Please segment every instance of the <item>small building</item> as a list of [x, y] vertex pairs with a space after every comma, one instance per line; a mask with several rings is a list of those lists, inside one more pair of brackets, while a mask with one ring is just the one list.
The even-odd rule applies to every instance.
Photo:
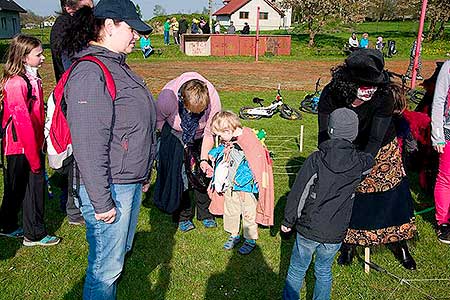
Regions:
[[16, 3], [12, 0], [0, 0], [0, 39], [6, 39], [11, 38], [20, 32], [21, 27], [20, 22], [20, 17], [19, 13], [26, 13], [27, 11], [21, 7]]
[[281, 7], [281, 1], [273, 0], [223, 0], [224, 6], [218, 10], [213, 14], [221, 26], [227, 27], [230, 25], [230, 21], [233, 21], [235, 27], [238, 32], [244, 27], [244, 23], [248, 23], [251, 31], [256, 31], [257, 7], [260, 7], [259, 25], [261, 30], [269, 30], [286, 29], [291, 26], [291, 21], [292, 9], [286, 9]]
[[52, 27], [54, 24], [56, 20], [56, 16], [50, 15], [52, 16], [48, 16], [43, 22], [43, 27]]

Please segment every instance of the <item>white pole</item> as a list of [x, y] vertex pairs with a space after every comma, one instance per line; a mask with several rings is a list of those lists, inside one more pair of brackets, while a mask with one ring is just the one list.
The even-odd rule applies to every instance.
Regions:
[[[365, 262], [371, 263], [370, 262], [370, 247], [365, 247]], [[366, 274], [369, 274], [370, 270], [370, 266], [366, 263], [364, 265], [364, 269]]]
[[300, 152], [303, 152], [303, 141], [304, 129], [304, 125], [301, 125], [300, 130], [300, 135], [299, 148]]

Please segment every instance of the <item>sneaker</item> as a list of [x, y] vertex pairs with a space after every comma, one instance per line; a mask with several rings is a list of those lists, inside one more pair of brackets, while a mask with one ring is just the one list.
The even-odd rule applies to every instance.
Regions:
[[81, 218], [77, 220], [70, 220], [69, 218], [68, 223], [68, 224], [78, 226], [84, 226], [86, 224], [84, 219], [82, 218]]
[[0, 231], [0, 236], [4, 236], [14, 238], [23, 238], [24, 234], [23, 228], [19, 227], [19, 228], [13, 231], [8, 233]]
[[416, 78], [418, 80], [423, 80], [424, 79], [421, 75], [417, 75]]
[[202, 222], [205, 228], [213, 228], [217, 227], [217, 224], [215, 220], [213, 219], [205, 219], [203, 220], [202, 221]]
[[187, 232], [191, 230], [195, 229], [195, 227], [191, 220], [185, 220], [187, 221], [183, 221], [179, 222], [179, 226], [178, 227], [181, 232]]
[[230, 250], [234, 248], [240, 241], [240, 235], [234, 236], [230, 235], [226, 242], [225, 241], [224, 247], [223, 245], [224, 250]]
[[26, 238], [24, 238], [23, 243], [24, 246], [50, 246], [57, 245], [60, 241], [61, 240], [59, 237], [47, 235], [42, 239], [38, 241], [31, 241]]
[[410, 75], [406, 75], [403, 77], [407, 80], [411, 80], [412, 78], [411, 79]]
[[438, 232], [438, 240], [443, 243], [448, 244], [450, 244], [450, 225], [446, 223], [439, 225]]
[[244, 243], [241, 248], [240, 248], [238, 252], [243, 255], [247, 255], [251, 253], [254, 249], [256, 246], [256, 240], [248, 239], [246, 239]]

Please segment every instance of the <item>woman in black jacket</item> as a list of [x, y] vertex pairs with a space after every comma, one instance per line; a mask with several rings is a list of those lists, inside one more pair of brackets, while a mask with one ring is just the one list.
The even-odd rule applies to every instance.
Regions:
[[402, 160], [396, 137], [396, 133], [392, 118], [394, 111], [394, 99], [390, 87], [391, 83], [388, 74], [384, 70], [384, 60], [381, 53], [373, 49], [362, 49], [351, 54], [346, 60], [344, 64], [333, 69], [331, 81], [324, 89], [319, 102], [319, 144], [328, 138], [327, 127], [329, 114], [334, 110], [341, 107], [348, 107], [357, 113], [359, 120], [359, 133], [354, 143], [358, 149], [371, 154], [375, 157], [375, 165], [370, 174], [357, 188], [349, 230], [344, 241], [339, 259], [339, 264], [350, 264], [354, 255], [356, 245], [372, 246], [386, 243], [406, 269], [415, 269], [416, 265], [407, 248], [406, 240], [411, 239], [417, 230], [414, 221], [413, 204], [408, 181], [403, 168]]

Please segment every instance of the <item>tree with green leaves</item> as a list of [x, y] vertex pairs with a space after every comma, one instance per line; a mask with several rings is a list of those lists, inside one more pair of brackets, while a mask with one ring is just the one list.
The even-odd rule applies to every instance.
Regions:
[[164, 7], [158, 4], [156, 4], [153, 9], [153, 15], [155, 16], [159, 16], [166, 15], [166, 11], [165, 11]]
[[136, 4], [136, 11], [140, 19], [141, 18], [142, 20], [142, 14], [141, 9], [139, 5], [140, 4]]
[[444, 32], [445, 26], [450, 20], [450, 0], [429, 0], [427, 10], [427, 17], [429, 21], [427, 40], [433, 40], [440, 39], [444, 38]]

